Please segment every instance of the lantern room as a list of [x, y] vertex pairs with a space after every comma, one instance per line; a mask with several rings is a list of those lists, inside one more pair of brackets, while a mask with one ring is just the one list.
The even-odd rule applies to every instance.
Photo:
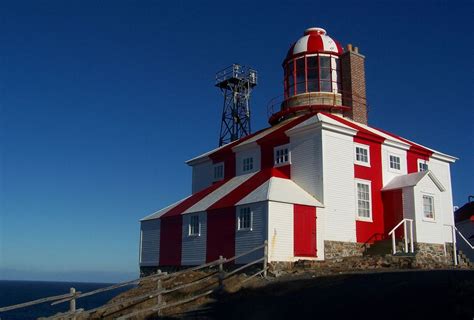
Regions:
[[349, 44], [345, 52], [337, 41], [328, 36], [325, 29], [317, 27], [305, 29], [304, 35], [291, 46], [282, 64], [284, 72], [284, 88], [283, 101], [280, 105], [280, 111], [272, 114], [269, 121], [272, 125], [294, 115], [309, 111], [324, 111], [346, 116], [359, 122], [367, 123], [367, 111], [365, 97], [365, 87], [364, 56], [359, 54], [357, 46], [353, 49]]

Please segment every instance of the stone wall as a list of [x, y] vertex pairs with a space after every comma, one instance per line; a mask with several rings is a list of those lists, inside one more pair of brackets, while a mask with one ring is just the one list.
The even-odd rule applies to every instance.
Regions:
[[[436, 265], [440, 264], [451, 265], [452, 263], [452, 254], [448, 256], [448, 247], [445, 252], [445, 246], [442, 244], [437, 244], [423, 243], [417, 242], [419, 243], [415, 243], [416, 263], [421, 267], [427, 267], [431, 265]], [[451, 251], [452, 253], [452, 246]]]
[[344, 257], [357, 256], [362, 256], [365, 248], [364, 248], [363, 244], [359, 243], [348, 242], [334, 241], [324, 241], [324, 245], [325, 259], [332, 259]]

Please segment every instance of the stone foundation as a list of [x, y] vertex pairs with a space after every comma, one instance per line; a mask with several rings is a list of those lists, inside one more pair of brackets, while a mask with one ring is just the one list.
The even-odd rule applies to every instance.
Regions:
[[416, 263], [421, 267], [426, 267], [438, 265], [453, 265], [452, 250], [452, 244], [445, 244], [450, 246], [450, 251], [447, 246], [445, 252], [445, 246], [442, 244], [437, 244], [423, 243], [417, 242], [419, 243], [415, 243]]
[[331, 241], [324, 241], [324, 245], [325, 259], [332, 259], [345, 257], [356, 256], [362, 256], [365, 249], [363, 245], [364, 244], [351, 242]]

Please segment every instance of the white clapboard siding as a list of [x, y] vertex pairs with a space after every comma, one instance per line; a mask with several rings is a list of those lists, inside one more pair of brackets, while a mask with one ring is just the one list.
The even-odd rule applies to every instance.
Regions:
[[[238, 206], [236, 206], [236, 225], [235, 248], [235, 254], [238, 255], [263, 244], [266, 238], [267, 228], [267, 210], [268, 202], [259, 202]], [[251, 213], [251, 230], [238, 230], [238, 217], [241, 208], [245, 208], [249, 206]], [[247, 263], [263, 257], [263, 249], [261, 249], [237, 259], [235, 263], [240, 264]]]
[[294, 232], [293, 205], [291, 204], [269, 201], [268, 204], [268, 249], [269, 261], [294, 261]]
[[[429, 170], [433, 172], [436, 177], [446, 190], [441, 193], [441, 207], [438, 211], [443, 217], [444, 224], [452, 226], [454, 223], [454, 221], [452, 190], [450, 168], [450, 163], [435, 159], [430, 158], [428, 162]], [[452, 236], [450, 227], [445, 227], [443, 232], [445, 242], [452, 243]]]
[[[404, 150], [383, 144], [382, 145], [382, 177], [384, 187], [388, 183], [395, 177], [402, 175], [407, 175], [407, 154], [406, 150]], [[400, 157], [400, 170], [391, 169], [389, 159], [390, 155], [392, 155]]]
[[213, 165], [211, 159], [206, 161], [198, 164], [193, 165], [192, 172], [192, 192], [193, 194], [211, 185], [213, 181]]
[[[443, 244], [445, 243], [444, 234], [444, 223], [442, 199], [442, 193], [427, 174], [423, 179], [422, 178], [414, 188], [414, 201], [415, 213], [416, 235], [416, 242], [428, 243]], [[433, 196], [434, 200], [434, 220], [425, 220], [423, 212], [423, 195]]]
[[291, 170], [291, 179], [307, 192], [320, 201], [324, 203], [323, 184], [322, 151], [322, 147], [321, 130], [314, 130], [305, 134], [293, 136], [291, 138], [291, 161], [292, 165]]
[[325, 240], [351, 242], [356, 242], [356, 227], [355, 223], [356, 209], [355, 192], [354, 165], [353, 138], [344, 134], [323, 130], [323, 157], [324, 203], [325, 225]]
[[[187, 214], [183, 215], [182, 236], [182, 254], [181, 265], [199, 265], [205, 263], [206, 257], [206, 250], [207, 228], [207, 216], [206, 212], [198, 212], [200, 213]], [[189, 227], [190, 217], [194, 215], [198, 215], [200, 224], [200, 231], [199, 235], [189, 235]]]
[[[256, 144], [255, 147], [236, 151], [236, 175], [240, 175], [254, 172], [258, 172], [260, 169], [260, 161], [261, 157], [260, 154], [260, 147]], [[250, 157], [253, 158], [253, 169], [244, 172], [243, 169], [243, 160]]]
[[160, 219], [154, 219], [152, 220], [146, 220], [141, 222], [141, 240], [140, 265], [142, 266], [158, 266], [159, 264], [160, 235]]

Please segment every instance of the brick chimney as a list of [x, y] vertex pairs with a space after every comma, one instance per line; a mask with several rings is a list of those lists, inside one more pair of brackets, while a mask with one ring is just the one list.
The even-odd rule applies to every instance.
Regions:
[[347, 44], [347, 50], [341, 56], [341, 77], [342, 75], [343, 104], [352, 108], [351, 110], [345, 112], [343, 115], [360, 123], [367, 124], [368, 120], [368, 115], [366, 95], [365, 67], [364, 65], [365, 57], [359, 53], [358, 47], [354, 47], [350, 44]]

